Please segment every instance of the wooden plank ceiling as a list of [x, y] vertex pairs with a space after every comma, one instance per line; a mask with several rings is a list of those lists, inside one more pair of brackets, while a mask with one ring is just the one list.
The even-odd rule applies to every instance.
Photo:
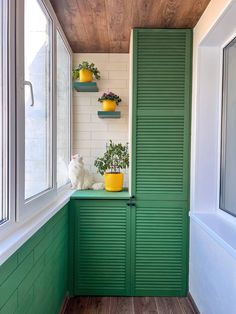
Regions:
[[74, 52], [101, 52], [124, 53], [129, 52], [129, 42], [131, 29], [136, 27], [145, 28], [193, 28], [201, 16], [210, 1], [211, 0], [50, 0], [60, 22]]

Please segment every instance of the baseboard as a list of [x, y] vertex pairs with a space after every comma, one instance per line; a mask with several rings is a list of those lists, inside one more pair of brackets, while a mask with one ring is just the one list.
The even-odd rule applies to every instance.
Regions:
[[193, 298], [189, 292], [187, 296], [187, 297], [192, 306], [194, 310], [197, 314], [201, 314]]
[[66, 295], [63, 302], [61, 309], [60, 314], [64, 314], [65, 312], [70, 298], [69, 295]]

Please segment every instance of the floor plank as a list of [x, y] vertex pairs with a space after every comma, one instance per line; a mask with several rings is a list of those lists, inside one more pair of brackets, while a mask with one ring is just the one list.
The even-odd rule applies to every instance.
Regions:
[[191, 304], [187, 298], [178, 298], [178, 302], [179, 302], [181, 307], [184, 314], [196, 314], [196, 313], [193, 308]]
[[169, 310], [165, 301], [165, 298], [163, 297], [156, 297], [154, 298], [155, 300], [158, 314], [169, 314]]
[[78, 314], [76, 313], [83, 314], [87, 314], [87, 309], [89, 298], [90, 297], [74, 297], [69, 300], [68, 305], [65, 311], [65, 314]]
[[169, 311], [169, 314], [183, 314], [180, 304], [177, 297], [166, 297], [164, 301], [166, 304]]
[[64, 314], [196, 314], [188, 299], [187, 298], [165, 297], [74, 297], [69, 300]]
[[155, 299], [152, 297], [134, 297], [133, 300], [134, 306], [134, 310], [135, 314], [158, 314], [155, 302]]
[[110, 314], [134, 314], [133, 307], [132, 297], [111, 297], [110, 308]]
[[[86, 314], [109, 314], [110, 300], [110, 298], [108, 297], [89, 297], [89, 300], [87, 304]], [[79, 311], [78, 313], [80, 313]]]

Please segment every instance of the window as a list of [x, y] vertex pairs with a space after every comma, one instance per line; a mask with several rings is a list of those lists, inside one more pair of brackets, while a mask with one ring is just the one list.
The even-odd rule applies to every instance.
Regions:
[[57, 186], [60, 187], [68, 182], [68, 166], [70, 159], [70, 112], [71, 90], [70, 86], [71, 76], [71, 59], [70, 54], [59, 31], [57, 31]]
[[16, 2], [17, 26], [17, 43], [16, 47], [17, 77], [17, 189], [17, 220], [26, 219], [37, 210], [46, 207], [57, 198], [57, 187], [61, 187], [68, 182], [67, 171], [70, 153], [70, 129], [71, 91], [71, 52], [65, 38], [60, 35], [57, 29], [63, 34], [51, 6], [45, 0], [25, 0]]
[[236, 142], [235, 138], [236, 132], [236, 90], [235, 86], [236, 78], [236, 38], [231, 43], [224, 48], [223, 55], [223, 89], [222, 112], [222, 131], [221, 158], [221, 164], [220, 187], [220, 208], [225, 211], [235, 216], [236, 216], [236, 199], [235, 195], [236, 179]]
[[51, 161], [52, 157], [51, 114], [51, 96], [50, 91], [52, 90], [50, 76], [51, 78], [51, 35], [51, 21], [43, 8], [39, 4], [37, 0], [25, 0], [25, 28], [24, 47], [25, 99], [25, 199], [29, 199], [46, 190], [52, 188], [52, 172]]
[[9, 218], [7, 197], [8, 193], [7, 185], [8, 171], [7, 172], [8, 166], [7, 162], [8, 158], [7, 146], [8, 138], [8, 133], [7, 131], [8, 127], [7, 122], [8, 108], [7, 81], [7, 54], [8, 50], [7, 45], [7, 36], [8, 32], [7, 21], [7, 7], [5, 1], [1, 1], [0, 6], [0, 42], [1, 46], [0, 53], [0, 106], [0, 153], [1, 151], [0, 160], [0, 224], [4, 222]]
[[72, 52], [50, 3], [48, 0], [0, 0], [0, 7], [0, 146], [0, 229], [1, 235], [8, 236], [15, 228], [19, 228], [41, 211], [47, 208], [51, 210], [51, 204], [55, 202], [68, 181], [67, 169], [70, 158], [71, 139], [70, 134], [71, 98], [71, 68]]

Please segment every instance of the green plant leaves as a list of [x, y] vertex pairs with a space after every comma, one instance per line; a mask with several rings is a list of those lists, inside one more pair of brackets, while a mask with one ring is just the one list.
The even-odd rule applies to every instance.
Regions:
[[108, 146], [107, 144], [107, 149], [103, 156], [104, 157], [100, 157], [95, 160], [94, 164], [97, 168], [98, 174], [99, 172], [102, 176], [103, 175], [107, 172], [114, 173], [120, 173], [120, 169], [125, 169], [129, 167], [129, 160], [128, 143], [125, 144], [127, 145], [122, 145], [121, 143], [117, 144], [113, 143], [110, 139]]
[[121, 98], [117, 95], [112, 92], [108, 92], [110, 93], [105, 93], [99, 98], [98, 99], [99, 102], [101, 102], [105, 100], [111, 100], [116, 101], [117, 104], [117, 106], [120, 101], [121, 103]]

